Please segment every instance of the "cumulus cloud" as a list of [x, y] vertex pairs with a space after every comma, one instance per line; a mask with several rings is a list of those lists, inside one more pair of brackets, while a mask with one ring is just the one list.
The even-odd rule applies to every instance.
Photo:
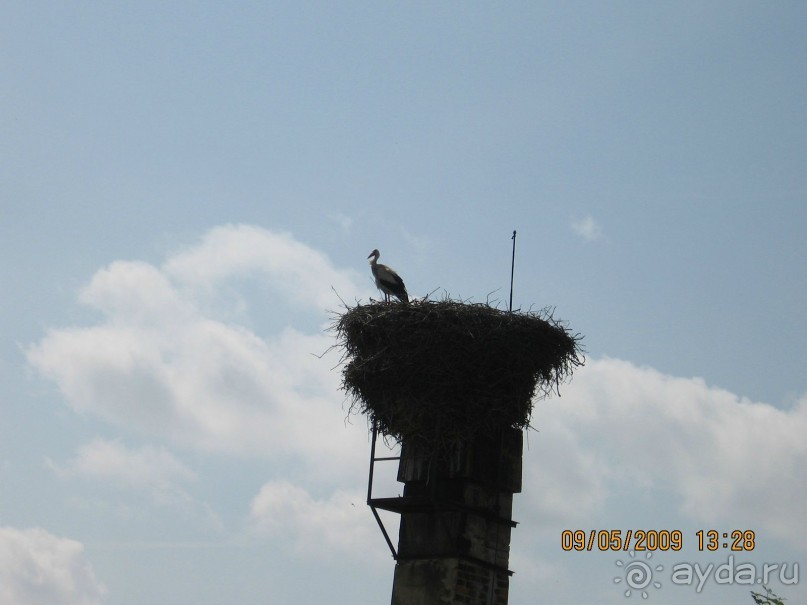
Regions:
[[354, 221], [353, 218], [340, 212], [329, 212], [328, 217], [333, 223], [339, 227], [341, 233], [345, 234], [349, 234], [352, 229]]
[[807, 453], [807, 397], [791, 409], [783, 410], [764, 403], [753, 402], [722, 389], [708, 386], [702, 379], [672, 377], [653, 369], [614, 359], [590, 360], [558, 398], [539, 403], [532, 422], [541, 432], [532, 436], [529, 457], [535, 458], [524, 466], [530, 510], [537, 524], [544, 524], [584, 517], [608, 505], [608, 499], [617, 485], [629, 485], [633, 492], [655, 489], [673, 499], [681, 515], [695, 522], [758, 528], [802, 548], [807, 541], [807, 521], [801, 512], [801, 503], [807, 500], [807, 478], [801, 469]]
[[55, 536], [40, 528], [20, 529], [0, 526], [0, 602], [15, 605], [97, 605], [102, 603], [107, 589], [96, 579], [92, 566], [83, 558], [83, 544], [74, 540]]
[[[206, 301], [231, 278], [264, 283], [274, 296], [266, 306], [289, 304], [319, 310], [328, 304], [331, 283], [348, 293], [362, 291], [358, 283], [370, 281], [333, 267], [325, 256], [286, 235], [244, 225], [214, 228], [196, 245], [169, 257], [161, 267], [138, 261], [118, 261], [97, 272], [80, 296], [81, 302], [98, 310], [102, 317], [93, 326], [53, 329], [25, 351], [31, 365], [58, 386], [67, 404], [78, 413], [94, 414], [113, 424], [162, 438], [171, 444], [230, 454], [253, 455], [280, 462], [300, 461], [311, 476], [266, 484], [252, 503], [252, 519], [261, 533], [286, 536], [300, 550], [320, 540], [341, 548], [347, 533], [377, 532], [360, 496], [339, 490], [325, 500], [312, 497], [299, 482], [334, 490], [366, 473], [367, 445], [365, 423], [346, 424], [335, 360], [314, 357], [333, 343], [328, 335], [288, 327], [266, 337]], [[563, 396], [538, 403], [532, 422], [541, 432], [529, 434], [524, 467], [524, 494], [517, 496], [528, 522], [539, 529], [591, 517], [609, 508], [618, 489], [664, 494], [684, 518], [697, 522], [760, 528], [799, 547], [807, 542], [807, 522], [798, 508], [807, 498], [807, 478], [800, 467], [807, 453], [807, 397], [790, 410], [748, 400], [696, 378], [678, 378], [616, 359], [591, 359], [563, 391]], [[121, 469], [123, 482], [153, 490], [191, 480], [192, 473], [163, 449], [128, 450], [113, 442], [97, 441], [83, 448], [63, 470], [84, 476], [107, 477]]]
[[604, 234], [602, 228], [594, 219], [591, 215], [587, 215], [579, 220], [573, 220], [571, 224], [573, 231], [587, 242], [592, 242], [604, 239]]
[[63, 478], [80, 477], [109, 482], [124, 488], [149, 493], [157, 503], [189, 502], [190, 497], [179, 484], [196, 480], [196, 474], [182, 463], [170, 452], [164, 448], [145, 446], [138, 449], [131, 449], [116, 441], [97, 439], [80, 447], [76, 457], [61, 467], [50, 461], [47, 463]]
[[286, 481], [273, 481], [264, 484], [251, 503], [251, 518], [255, 529], [258, 533], [289, 544], [294, 551], [301, 555], [314, 555], [325, 551], [330, 553], [337, 552], [359, 555], [368, 552], [377, 552], [381, 538], [378, 528], [366, 507], [363, 493], [338, 490], [327, 499], [316, 499], [301, 487]]
[[180, 283], [196, 287], [213, 287], [224, 280], [239, 276], [258, 275], [287, 301], [325, 311], [333, 307], [336, 301], [332, 288], [345, 300], [366, 295], [369, 291], [360, 284], [369, 282], [355, 270], [336, 269], [323, 253], [298, 241], [290, 233], [279, 233], [248, 225], [229, 225], [209, 230], [200, 244], [173, 256], [164, 264], [164, 272]]
[[355, 448], [345, 450], [345, 431], [334, 430], [343, 426], [344, 415], [335, 359], [315, 357], [333, 345], [332, 337], [319, 331], [309, 335], [289, 327], [270, 337], [261, 337], [241, 323], [225, 320], [231, 313], [205, 304], [211, 292], [231, 278], [263, 283], [275, 294], [263, 312], [290, 302], [321, 312], [336, 300], [331, 285], [346, 297], [367, 293], [352, 272], [335, 269], [325, 256], [284, 234], [242, 225], [214, 228], [196, 245], [169, 257], [161, 267], [138, 261], [117, 261], [98, 271], [79, 295], [80, 302], [102, 312], [102, 319], [93, 326], [53, 329], [26, 350], [28, 363], [58, 386], [68, 405], [77, 412], [96, 415], [111, 423], [174, 443], [206, 450], [280, 458], [321, 456], [325, 473], [337, 467], [337, 454], [363, 456], [360, 440]]

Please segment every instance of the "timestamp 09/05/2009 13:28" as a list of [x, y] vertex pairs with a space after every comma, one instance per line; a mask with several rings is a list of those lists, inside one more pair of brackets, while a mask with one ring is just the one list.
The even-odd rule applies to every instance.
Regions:
[[[561, 531], [561, 546], [564, 551], [680, 551], [684, 545], [683, 531], [679, 530], [585, 530], [579, 529]], [[749, 552], [755, 549], [756, 534], [752, 529], [724, 531], [712, 530], [698, 530], [695, 534], [699, 551], [711, 551], [726, 550], [734, 552]]]

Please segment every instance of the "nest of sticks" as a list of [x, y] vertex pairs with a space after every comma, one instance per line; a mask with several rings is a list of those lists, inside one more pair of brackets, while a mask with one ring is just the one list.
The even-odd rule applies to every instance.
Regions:
[[337, 334], [337, 347], [342, 349], [343, 380], [342, 387], [351, 400], [350, 413], [363, 412], [381, 434], [398, 442], [431, 450], [450, 448], [466, 442], [481, 433], [491, 433], [509, 427], [523, 429], [529, 426], [534, 401], [558, 390], [560, 384], [569, 378], [574, 368], [584, 363], [579, 334], [572, 334], [563, 323], [554, 319], [549, 308], [539, 312], [503, 311], [484, 303], [419, 300], [407, 304], [375, 302], [356, 306], [335, 317], [332, 328]]

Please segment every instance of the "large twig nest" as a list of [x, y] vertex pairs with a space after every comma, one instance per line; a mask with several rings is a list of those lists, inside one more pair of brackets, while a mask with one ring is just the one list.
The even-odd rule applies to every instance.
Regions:
[[335, 318], [333, 328], [343, 352], [343, 388], [352, 400], [350, 411], [365, 413], [382, 434], [400, 442], [432, 449], [452, 446], [466, 441], [481, 431], [491, 432], [510, 427], [523, 429], [529, 426], [534, 399], [544, 397], [557, 388], [584, 360], [579, 347], [580, 335], [574, 335], [547, 310], [540, 312], [506, 312], [484, 304], [471, 304], [449, 300], [437, 301], [422, 300], [404, 304], [375, 302], [350, 308]]

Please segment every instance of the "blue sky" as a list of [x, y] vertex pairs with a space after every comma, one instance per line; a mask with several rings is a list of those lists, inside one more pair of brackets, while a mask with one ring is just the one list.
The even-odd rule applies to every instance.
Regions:
[[[381, 603], [389, 597], [394, 563], [364, 501], [369, 443], [364, 419], [347, 415], [334, 354], [316, 358], [334, 342], [324, 328], [341, 302], [377, 298], [365, 258], [377, 246], [417, 298], [435, 291], [477, 301], [508, 298], [511, 231], [518, 230], [514, 305], [525, 309], [549, 306], [584, 337], [589, 359], [557, 397], [537, 403], [525, 456], [523, 493], [515, 496], [511, 604], [526, 605], [549, 593], [559, 602], [629, 602], [613, 579], [621, 553], [563, 553], [559, 538], [564, 529], [682, 529], [686, 551], [654, 555], [659, 564], [726, 562], [727, 553], [697, 553], [696, 529], [754, 529], [759, 543], [739, 561], [804, 562], [807, 434], [806, 142], [805, 7], [797, 2], [562, 3], [62, 3], [10, 1], [0, 22], [0, 304], [0, 601], [18, 604]], [[751, 603], [747, 585], [674, 586], [666, 575], [651, 602]], [[794, 602], [807, 595], [804, 585], [771, 584]], [[397, 490], [392, 472], [380, 487]]]

